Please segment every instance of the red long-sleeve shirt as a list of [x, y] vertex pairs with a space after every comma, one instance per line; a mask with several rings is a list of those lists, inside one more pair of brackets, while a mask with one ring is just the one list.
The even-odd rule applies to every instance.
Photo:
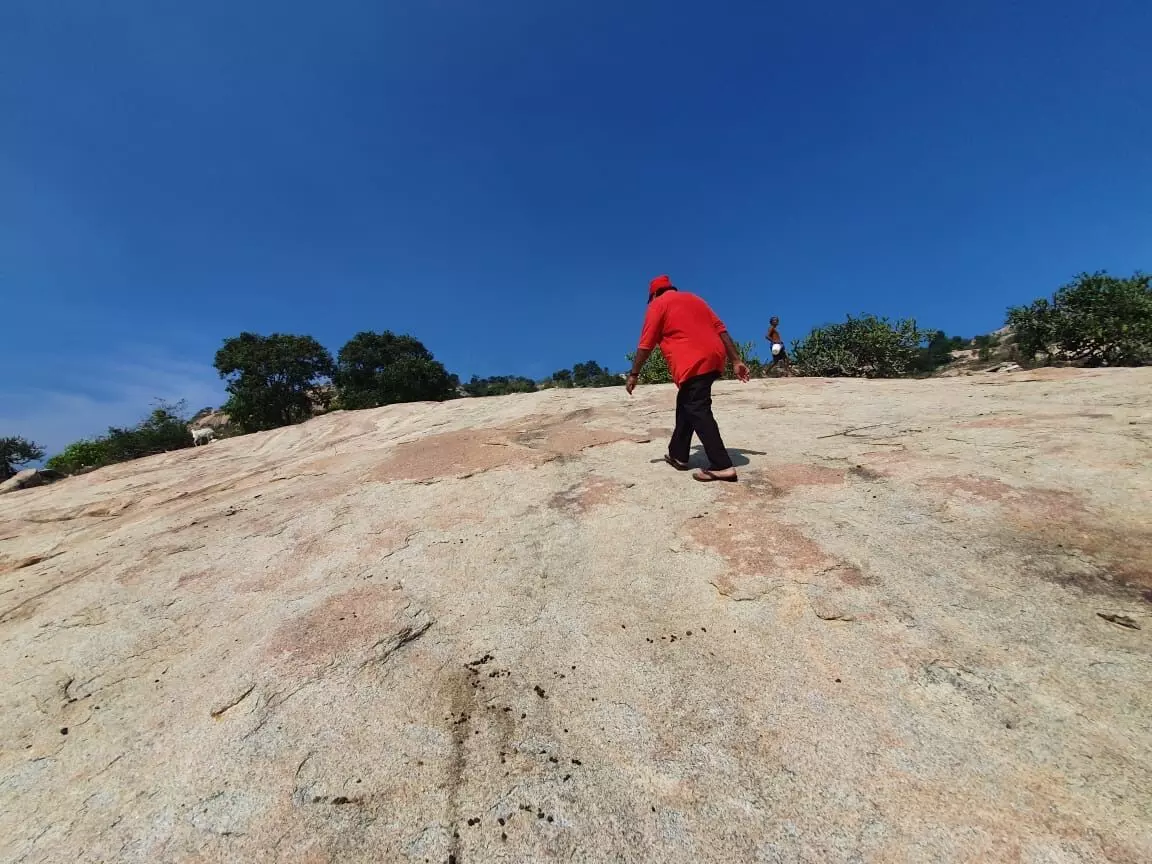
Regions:
[[728, 354], [719, 335], [727, 330], [724, 324], [701, 298], [690, 293], [675, 291], [667, 291], [649, 303], [639, 343], [640, 350], [651, 350], [658, 345], [665, 357], [674, 381], [678, 385], [695, 376], [713, 372], [723, 372]]

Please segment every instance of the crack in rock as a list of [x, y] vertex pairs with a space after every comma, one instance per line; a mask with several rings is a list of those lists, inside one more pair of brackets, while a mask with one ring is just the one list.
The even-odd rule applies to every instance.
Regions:
[[416, 614], [414, 620], [395, 633], [390, 634], [374, 643], [369, 650], [370, 656], [361, 663], [361, 668], [373, 664], [382, 665], [394, 654], [404, 646], [423, 635], [431, 626], [433, 622], [424, 610], [419, 610]]
[[252, 693], [256, 685], [254, 683], [249, 685], [235, 697], [211, 710], [210, 715], [213, 719], [218, 719], [229, 710], [242, 702], [246, 697]]

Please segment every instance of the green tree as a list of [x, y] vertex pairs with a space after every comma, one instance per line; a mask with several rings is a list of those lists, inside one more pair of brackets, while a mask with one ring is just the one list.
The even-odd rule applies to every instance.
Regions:
[[334, 381], [340, 406], [346, 409], [360, 409], [404, 402], [446, 400], [456, 395], [453, 380], [445, 368], [420, 341], [409, 335], [398, 335], [388, 331], [377, 333], [365, 331], [357, 334], [339, 350]]
[[0, 438], [0, 482], [9, 479], [16, 474], [22, 465], [43, 459], [45, 453], [42, 447], [24, 438], [15, 436]]
[[977, 356], [980, 361], [986, 362], [992, 360], [992, 351], [1000, 345], [1000, 336], [993, 334], [974, 336], [973, 343], [977, 350]]
[[865, 315], [858, 318], [850, 316], [844, 322], [817, 327], [804, 339], [793, 343], [791, 354], [794, 366], [802, 376], [892, 378], [910, 374], [915, 371], [926, 334], [919, 330], [914, 319], [904, 319], [894, 323], [885, 318]]
[[[739, 353], [749, 370], [750, 378], [764, 378], [767, 374], [768, 366], [757, 356], [755, 342], [735, 342]], [[724, 377], [730, 380], [736, 377], [731, 362], [726, 362]]]
[[535, 392], [538, 388], [534, 380], [520, 376], [494, 376], [483, 378], [473, 376], [470, 382], [463, 385], [463, 389], [469, 396], [481, 397], [507, 395], [515, 393], [526, 393]]
[[915, 370], [922, 373], [928, 373], [953, 362], [952, 352], [966, 347], [969, 343], [961, 337], [949, 337], [942, 330], [926, 332], [928, 342], [925, 347], [920, 348], [915, 365]]
[[1039, 299], [1029, 305], [1008, 309], [1008, 323], [1015, 331], [1017, 350], [1025, 360], [1034, 360], [1041, 354], [1048, 360], [1063, 360], [1095, 366], [1134, 366], [1152, 363], [1152, 277], [1138, 272], [1127, 278], [1114, 277], [1103, 271], [1083, 273], [1056, 291], [1051, 300]]
[[[672, 376], [666, 360], [658, 345], [649, 357], [639, 376], [638, 383], [642, 385], [672, 383]], [[625, 356], [631, 363], [635, 358], [635, 352], [630, 352]]]
[[117, 463], [192, 446], [192, 438], [188, 429], [185, 402], [174, 403], [160, 402], [143, 420], [131, 427], [110, 427], [105, 435], [75, 442], [47, 461], [46, 467], [70, 473]]
[[1042, 353], [1046, 359], [1051, 359], [1056, 340], [1056, 311], [1048, 300], [1041, 298], [1026, 306], [1013, 307], [1008, 310], [1006, 323], [1013, 329], [1016, 350], [1022, 360], [1032, 361]]
[[573, 375], [572, 370], [568, 369], [562, 369], [552, 374], [549, 380], [554, 387], [561, 388], [569, 388], [574, 386]]
[[621, 379], [595, 361], [590, 360], [583, 363], [575, 364], [572, 370], [572, 378], [575, 387], [600, 387], [617, 386], [623, 383]]
[[599, 363], [593, 360], [574, 364], [572, 371], [574, 384], [578, 387], [585, 387], [608, 371], [602, 368]]
[[68, 445], [62, 452], [46, 460], [46, 467], [66, 473], [73, 473], [112, 464], [109, 454], [110, 450], [106, 442], [101, 439], [84, 439]]
[[328, 395], [324, 386], [336, 371], [330, 353], [312, 337], [277, 333], [266, 336], [245, 332], [226, 340], [216, 355], [214, 364], [221, 377], [227, 381], [228, 402], [222, 408], [243, 432], [261, 431], [301, 422], [312, 416], [315, 402], [326, 406]]

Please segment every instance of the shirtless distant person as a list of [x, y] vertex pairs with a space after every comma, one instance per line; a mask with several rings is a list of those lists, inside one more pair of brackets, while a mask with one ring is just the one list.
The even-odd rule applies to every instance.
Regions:
[[778, 330], [779, 318], [774, 316], [770, 320], [770, 328], [766, 336], [770, 344], [772, 358], [768, 370], [774, 369], [779, 363], [784, 373], [791, 373], [791, 367], [782, 338]]

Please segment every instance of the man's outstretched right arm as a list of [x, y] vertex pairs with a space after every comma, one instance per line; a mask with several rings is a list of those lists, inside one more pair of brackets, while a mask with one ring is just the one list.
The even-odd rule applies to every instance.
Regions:
[[632, 368], [626, 380], [626, 389], [630, 396], [638, 382], [638, 375], [662, 337], [662, 326], [663, 320], [661, 312], [649, 306], [645, 318], [637, 350], [633, 362]]
[[726, 330], [720, 331], [720, 337], [726, 351], [728, 358], [732, 365], [735, 373], [741, 382], [748, 382], [750, 375], [749, 371], [737, 347]]
[[626, 380], [626, 389], [629, 395], [631, 395], [637, 383], [640, 372], [651, 354], [653, 349], [638, 348], [634, 358], [632, 368]]
[[644, 366], [651, 354], [653, 349], [642, 348], [638, 348], [634, 358], [631, 371], [628, 377], [638, 377]]

